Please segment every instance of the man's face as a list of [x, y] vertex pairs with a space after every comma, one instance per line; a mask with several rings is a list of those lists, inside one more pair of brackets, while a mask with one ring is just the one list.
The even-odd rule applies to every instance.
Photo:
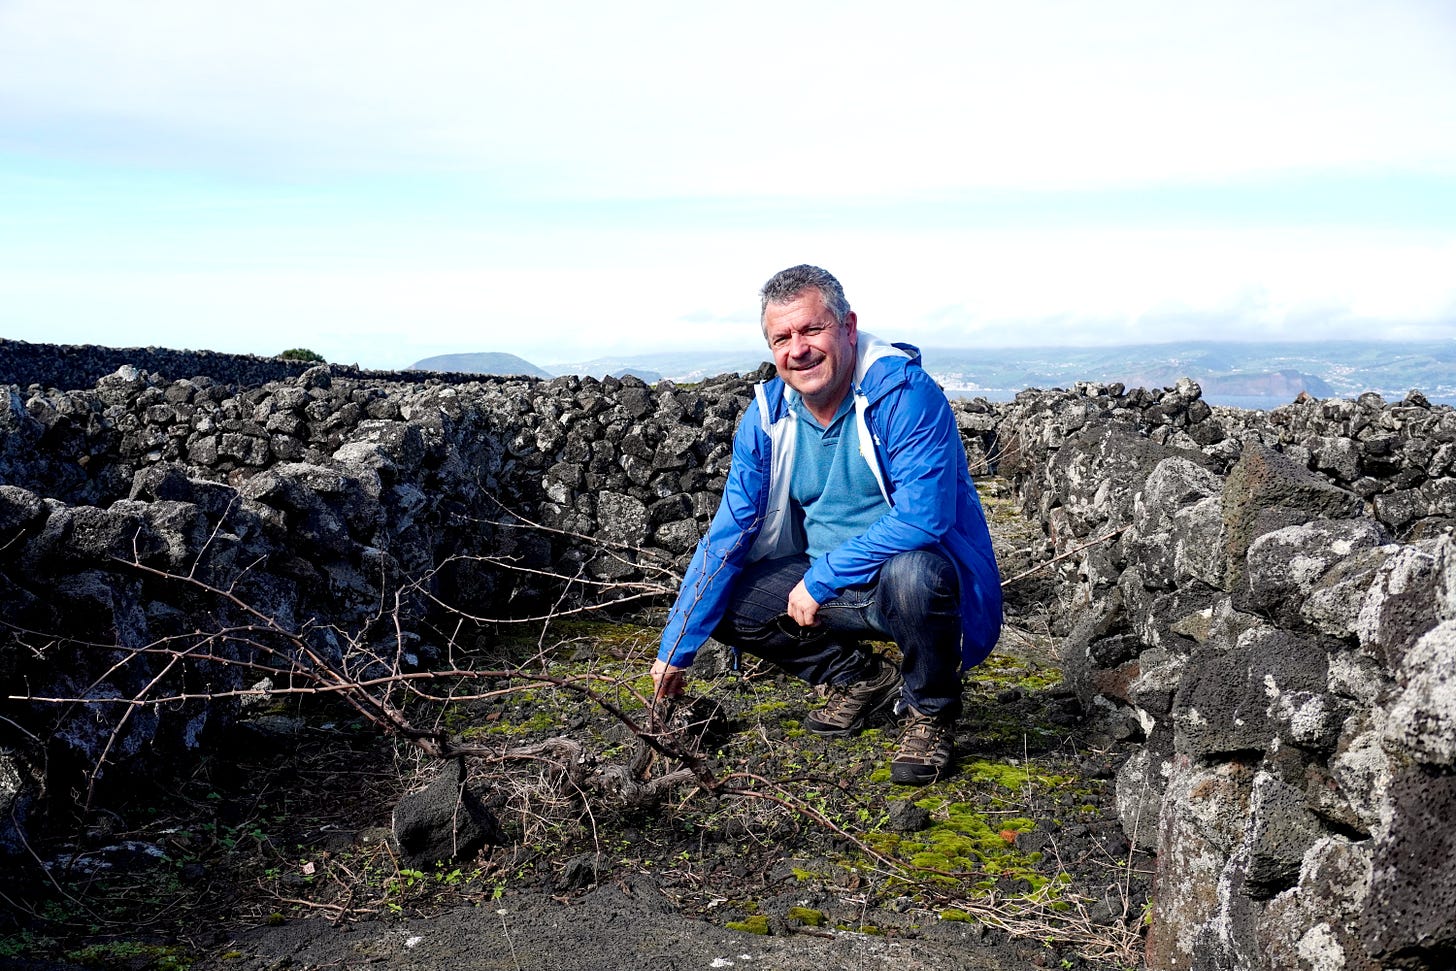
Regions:
[[856, 362], [857, 330], [855, 313], [849, 312], [842, 324], [837, 322], [818, 291], [810, 289], [786, 304], [768, 304], [764, 317], [766, 335], [778, 374], [788, 386], [798, 391], [811, 412], [824, 421], [834, 413], [851, 386]]

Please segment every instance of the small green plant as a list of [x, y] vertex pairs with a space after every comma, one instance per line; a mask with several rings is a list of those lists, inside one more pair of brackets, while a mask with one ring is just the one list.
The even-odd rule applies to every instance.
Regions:
[[308, 362], [313, 363], [321, 363], [325, 360], [322, 356], [311, 350], [306, 348], [293, 348], [282, 351], [277, 357], [283, 360]]
[[427, 875], [421, 870], [405, 868], [399, 870], [397, 876], [392, 876], [385, 881], [385, 893], [390, 896], [403, 896], [410, 890], [426, 883]]

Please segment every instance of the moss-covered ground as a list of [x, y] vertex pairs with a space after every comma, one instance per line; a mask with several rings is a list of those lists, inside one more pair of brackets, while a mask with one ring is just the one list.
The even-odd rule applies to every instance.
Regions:
[[[565, 782], [539, 762], [503, 762], [491, 756], [549, 739], [571, 738], [599, 769], [630, 763], [639, 743], [609, 705], [640, 726], [650, 722], [644, 701], [657, 630], [650, 614], [630, 622], [568, 622], [493, 632], [468, 661], [478, 670], [516, 669], [561, 683], [499, 677], [437, 685], [448, 704], [417, 698], [403, 705], [408, 718], [475, 749], [470, 778], [497, 817], [504, 839], [471, 858], [406, 867], [391, 848], [387, 835], [393, 801], [438, 771], [415, 748], [385, 736], [335, 704], [284, 705], [271, 714], [298, 720], [290, 732], [242, 735], [188, 779], [139, 785], [106, 821], [94, 821], [72, 851], [125, 842], [157, 847], [161, 856], [102, 871], [68, 874], [60, 887], [42, 880], [4, 888], [15, 910], [0, 928], [0, 958], [22, 949], [96, 967], [124, 952], [128, 967], [182, 969], [194, 958], [216, 960], [228, 945], [228, 920], [259, 924], [317, 915], [336, 921], [379, 920], [484, 903], [525, 888], [569, 896], [625, 874], [647, 874], [682, 913], [750, 934], [855, 933], [911, 938], [970, 923], [989, 941], [1017, 941], [1050, 967], [1128, 967], [1146, 894], [1145, 861], [1131, 856], [1113, 810], [1111, 778], [1119, 755], [1083, 738], [1075, 699], [1063, 687], [1046, 638], [1032, 625], [964, 677], [966, 712], [959, 726], [956, 771], [923, 789], [893, 785], [887, 776], [896, 728], [883, 722], [852, 738], [820, 738], [801, 727], [818, 700], [805, 686], [756, 663], [737, 671], [710, 650], [700, 660], [691, 693], [721, 705], [721, 715], [701, 742], [701, 764], [712, 785], [684, 782], [650, 805], [626, 806], [598, 775]], [[658, 756], [643, 773], [649, 781], [679, 766]]]

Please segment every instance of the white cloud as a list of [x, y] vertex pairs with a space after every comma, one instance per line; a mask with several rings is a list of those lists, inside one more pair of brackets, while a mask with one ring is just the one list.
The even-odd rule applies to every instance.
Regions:
[[38, 143], [60, 125], [94, 125], [98, 148], [157, 162], [198, 160], [291, 172], [411, 167], [476, 172], [508, 192], [648, 196], [744, 194], [900, 195], [970, 186], [1106, 184], [1215, 178], [1274, 170], [1381, 165], [1445, 168], [1456, 164], [1455, 15], [1443, 3], [1244, 2], [1200, 5], [1135, 2], [1100, 3], [740, 4], [730, 8], [663, 3], [587, 4], [260, 2], [165, 0], [145, 5], [25, 0], [0, 7], [0, 86], [6, 115]]

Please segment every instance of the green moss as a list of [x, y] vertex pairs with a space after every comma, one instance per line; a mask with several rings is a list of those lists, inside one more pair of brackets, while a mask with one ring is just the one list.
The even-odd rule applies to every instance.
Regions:
[[948, 921], [974, 923], [975, 919], [966, 911], [954, 908], [945, 908], [939, 912], [940, 919]]
[[1026, 881], [1030, 886], [1030, 892], [1035, 893], [1041, 890], [1049, 884], [1051, 879], [1034, 871], [1026, 870], [1016, 872], [1015, 876]]
[[790, 908], [787, 913], [788, 919], [796, 921], [806, 926], [819, 927], [825, 923], [826, 915], [821, 911], [809, 908], [796, 906]]
[[771, 700], [756, 704], [749, 710], [749, 714], [761, 716], [774, 715], [789, 709], [790, 706], [788, 702], [780, 700]]
[[482, 716], [480, 707], [468, 704], [454, 704], [443, 707], [441, 722], [446, 730], [453, 734], [460, 735], [479, 728], [479, 722]]
[[943, 872], [927, 877], [934, 882], [966, 884], [967, 876], [976, 889], [991, 889], [1001, 877], [1026, 880], [1029, 894], [1044, 890], [1052, 880], [1035, 870], [1042, 857], [1039, 853], [1026, 853], [1017, 849], [1016, 837], [1035, 828], [1035, 821], [1022, 817], [999, 818], [985, 815], [975, 804], [953, 801], [940, 795], [917, 800], [917, 805], [929, 811], [933, 821], [929, 828], [912, 836], [901, 837], [897, 844], [882, 834], [871, 843], [879, 850], [895, 855], [918, 869]]
[[730, 921], [725, 924], [727, 929], [760, 935], [768, 935], [770, 931], [767, 917], [760, 914], [748, 915], [743, 921]]
[[905, 839], [899, 833], [875, 831], [864, 834], [862, 838], [873, 850], [889, 855], [894, 855]]
[[48, 952], [52, 948], [56, 946], [56, 941], [52, 938], [36, 935], [29, 931], [22, 931], [12, 935], [0, 937], [0, 958], [18, 958], [29, 957]]
[[1060, 684], [1063, 679], [1061, 671], [1053, 667], [1040, 667], [1025, 659], [1006, 654], [993, 654], [975, 668], [972, 677], [978, 682], [986, 683], [998, 687], [1019, 687], [1029, 691], [1039, 691]]
[[982, 760], [969, 760], [961, 764], [961, 774], [976, 784], [992, 784], [1018, 795], [1028, 784], [1046, 788], [1055, 788], [1074, 782], [1073, 777], [1043, 772], [1028, 764], [1015, 764]]
[[179, 947], [144, 944], [128, 941], [118, 941], [91, 945], [67, 952], [67, 959], [80, 964], [101, 967], [113, 967], [119, 964], [127, 964], [157, 971], [187, 971], [191, 966], [191, 962]]
[[504, 719], [484, 729], [484, 735], [516, 735], [531, 732], [542, 732], [554, 728], [558, 722], [558, 716], [555, 710], [540, 710], [522, 722], [506, 722]]
[[552, 623], [551, 632], [558, 641], [580, 640], [589, 641], [594, 656], [613, 655], [621, 656], [629, 651], [655, 642], [660, 633], [657, 629], [630, 623], [614, 623], [595, 620], [559, 620]]

